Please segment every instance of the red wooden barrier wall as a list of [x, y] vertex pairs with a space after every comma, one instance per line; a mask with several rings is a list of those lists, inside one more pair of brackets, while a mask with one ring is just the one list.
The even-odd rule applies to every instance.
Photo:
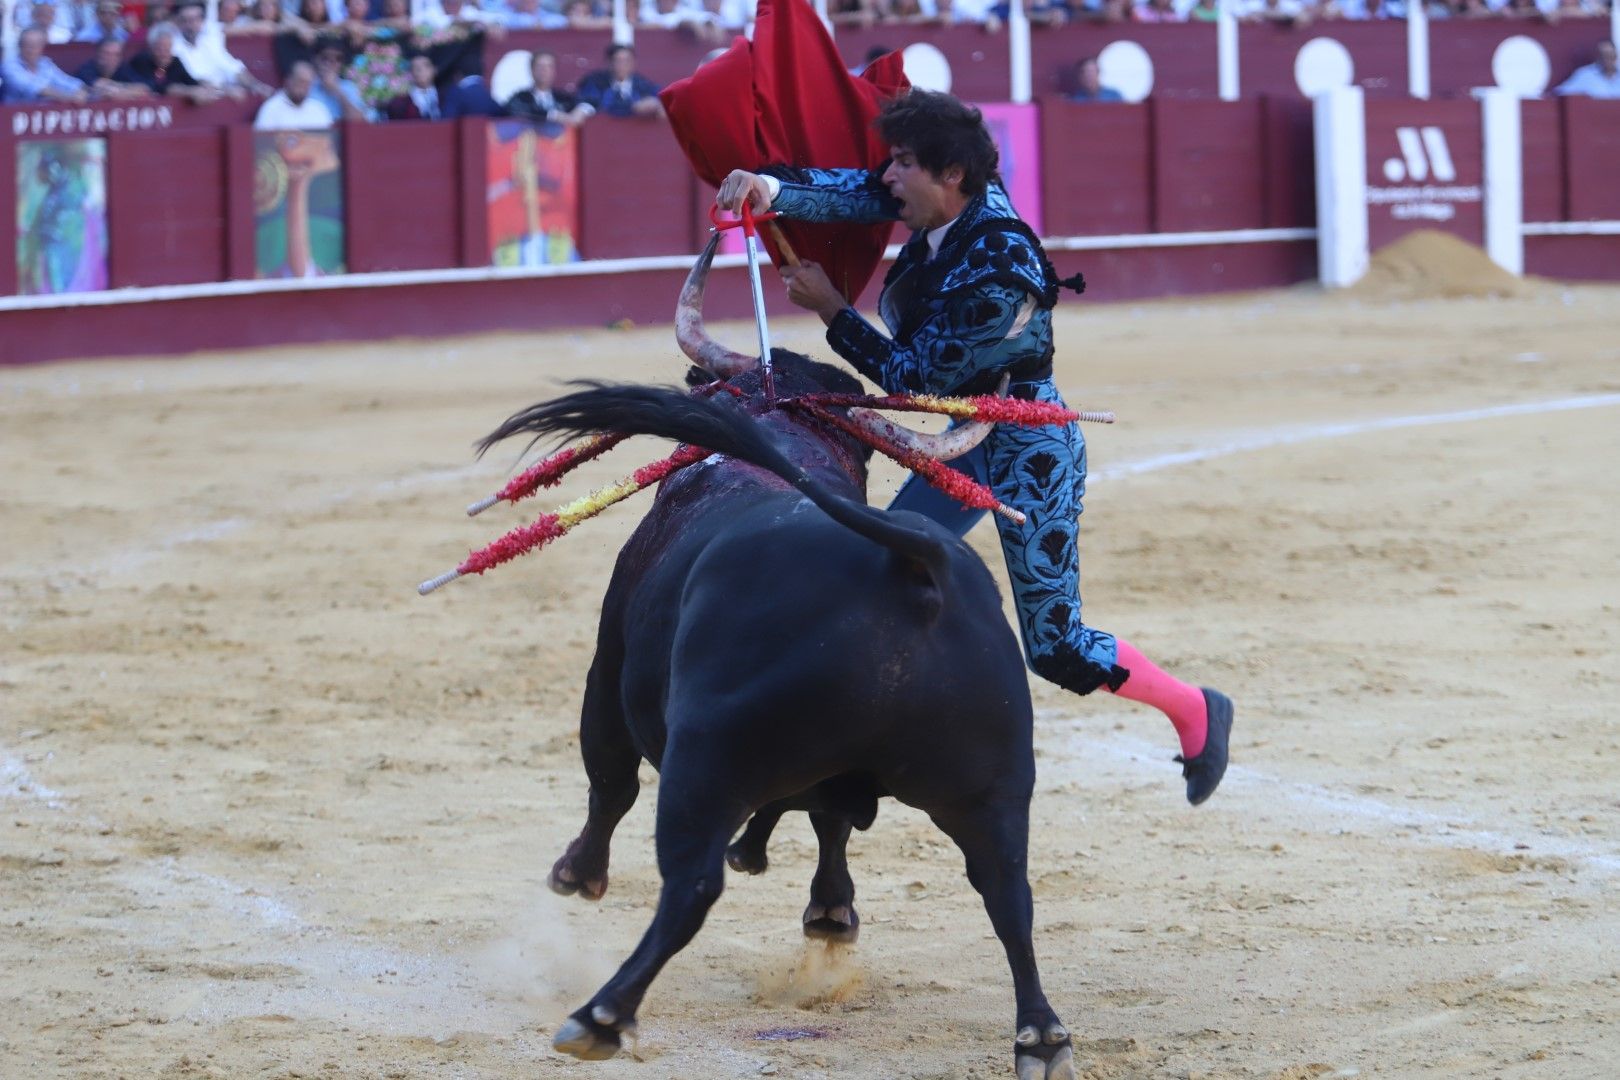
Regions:
[[1139, 234], [1154, 231], [1152, 110], [1148, 105], [1087, 105], [1058, 100], [1042, 101], [1041, 122], [1044, 231], [1051, 236]]

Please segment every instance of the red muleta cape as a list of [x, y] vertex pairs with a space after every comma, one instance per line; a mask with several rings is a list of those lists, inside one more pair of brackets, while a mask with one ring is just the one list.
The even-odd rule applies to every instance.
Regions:
[[[698, 177], [716, 187], [732, 169], [756, 170], [771, 164], [821, 168], [875, 168], [889, 153], [872, 124], [882, 103], [908, 88], [900, 54], [894, 52], [869, 65], [860, 77], [851, 76], [813, 8], [806, 0], [759, 0], [753, 43], [738, 36], [728, 51], [660, 94], [676, 137]], [[777, 220], [799, 257], [822, 264], [832, 282], [853, 303], [879, 265], [893, 225], [818, 224]], [[781, 263], [767, 232], [762, 235], [774, 261]]]

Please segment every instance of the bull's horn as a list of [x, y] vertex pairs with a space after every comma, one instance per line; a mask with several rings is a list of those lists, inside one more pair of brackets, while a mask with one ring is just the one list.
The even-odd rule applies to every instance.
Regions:
[[[950, 428], [938, 435], [915, 431], [897, 424], [870, 410], [854, 408], [848, 413], [852, 422], [871, 433], [901, 446], [941, 461], [950, 460], [963, 455], [977, 447], [987, 436], [994, 425], [985, 421], [974, 421]], [[1005, 398], [1010, 378], [1004, 374], [997, 388], [997, 395]]]
[[709, 269], [721, 235], [716, 232], [698, 259], [681, 290], [675, 318], [676, 336], [680, 348], [695, 364], [721, 379], [728, 379], [758, 366], [759, 358], [732, 351], [714, 340], [705, 331], [702, 314], [703, 294]]

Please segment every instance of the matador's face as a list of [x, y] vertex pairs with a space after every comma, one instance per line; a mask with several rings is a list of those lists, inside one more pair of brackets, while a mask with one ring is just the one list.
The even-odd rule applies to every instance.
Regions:
[[909, 148], [897, 145], [890, 148], [892, 160], [881, 179], [901, 205], [900, 214], [902, 221], [913, 230], [933, 229], [948, 223], [960, 212], [964, 200], [959, 189], [963, 171], [957, 166], [948, 167], [938, 176], [922, 166]]

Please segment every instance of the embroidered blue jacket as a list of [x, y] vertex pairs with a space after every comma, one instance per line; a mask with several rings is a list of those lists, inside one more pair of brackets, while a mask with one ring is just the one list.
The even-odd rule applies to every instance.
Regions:
[[[889, 392], [991, 392], [1001, 372], [1012, 371], [1016, 382], [1038, 381], [1049, 371], [1052, 351], [1051, 309], [1057, 295], [1053, 275], [999, 183], [970, 200], [944, 236], [937, 255], [930, 261], [926, 232], [913, 232], [885, 281], [878, 310], [892, 337], [883, 334], [849, 306], [828, 327], [827, 340], [837, 353]], [[771, 208], [788, 217], [813, 221], [875, 222], [899, 218], [899, 205], [880, 180], [881, 171], [775, 168], [764, 170], [782, 182]]]

